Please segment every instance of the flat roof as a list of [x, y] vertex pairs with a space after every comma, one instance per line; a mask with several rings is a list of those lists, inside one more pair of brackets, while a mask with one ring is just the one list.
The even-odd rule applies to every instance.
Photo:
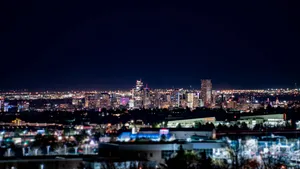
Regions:
[[178, 123], [182, 122], [197, 121], [214, 121], [217, 119], [214, 117], [205, 117], [203, 118], [192, 118], [180, 119], [172, 120], [168, 120], [168, 122], [180, 122]]
[[255, 118], [270, 119], [284, 119], [284, 115], [282, 114], [268, 114], [264, 115], [255, 115], [241, 116], [240, 117], [241, 121], [243, 119], [251, 119]]
[[[158, 132], [162, 129], [168, 129], [170, 131], [202, 131], [206, 132], [209, 131], [213, 131], [211, 130], [207, 130], [195, 128], [140, 128], [141, 133], [143, 131], [156, 131]], [[127, 130], [130, 131], [131, 133], [131, 130]]]

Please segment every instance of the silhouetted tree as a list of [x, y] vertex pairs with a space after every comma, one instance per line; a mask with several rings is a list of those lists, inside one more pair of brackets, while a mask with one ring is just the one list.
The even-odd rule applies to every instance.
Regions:
[[241, 128], [243, 130], [249, 130], [248, 125], [244, 122], [242, 122], [241, 125], [240, 129]]
[[212, 161], [210, 157], [207, 157], [205, 150], [204, 152], [202, 152], [200, 153], [201, 157], [199, 161], [200, 163], [200, 168], [208, 169], [212, 169]]
[[164, 134], [162, 134], [160, 140], [160, 141], [165, 142], [166, 140], [166, 135]]

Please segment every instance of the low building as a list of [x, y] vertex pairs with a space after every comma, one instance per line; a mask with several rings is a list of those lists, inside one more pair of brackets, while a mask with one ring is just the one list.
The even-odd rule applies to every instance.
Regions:
[[194, 127], [196, 123], [200, 122], [201, 123], [205, 123], [209, 122], [213, 123], [217, 120], [216, 119], [215, 117], [207, 117], [205, 118], [199, 118], [185, 119], [169, 120], [168, 119], [167, 127], [170, 128], [175, 128], [180, 124], [182, 128], [189, 128]]
[[63, 157], [59, 158], [54, 156], [47, 156], [49, 157], [41, 156], [32, 156], [34, 157], [30, 157], [14, 158], [16, 157], [8, 158], [2, 158], [2, 160], [0, 160], [0, 168], [7, 169], [57, 169], [77, 169], [80, 165], [82, 163], [83, 159], [82, 157]]
[[[116, 144], [105, 143], [99, 144], [99, 155], [103, 156], [107, 155], [110, 157], [114, 157], [116, 156], [122, 159], [124, 155], [126, 159], [127, 158], [132, 157], [132, 161], [134, 158], [146, 160], [151, 164], [151, 167], [155, 167], [157, 165], [165, 162], [165, 160], [170, 158], [175, 155], [180, 146], [185, 150], [189, 151], [193, 151], [197, 153], [206, 152], [207, 155], [213, 158], [217, 156], [221, 152], [225, 152], [227, 147], [226, 143], [221, 141], [209, 140], [210, 141], [192, 142], [135, 142], [120, 142]], [[223, 156], [227, 158], [229, 156]]]
[[133, 132], [133, 130], [129, 131], [124, 131], [118, 136], [117, 140], [122, 142], [135, 141], [138, 139], [142, 139], [150, 141], [161, 141], [162, 135], [165, 135], [163, 136], [165, 140], [166, 141], [170, 141], [179, 140], [188, 141], [192, 136], [196, 136], [201, 137], [201, 140], [206, 140], [211, 138], [215, 138], [215, 132], [214, 130], [206, 131], [199, 131], [199, 129], [191, 128], [165, 128], [161, 129], [157, 128], [141, 128], [139, 132]]
[[260, 115], [246, 116], [241, 116], [239, 122], [245, 122], [248, 126], [248, 127], [252, 128], [256, 125], [254, 124], [262, 124], [273, 127], [274, 126], [280, 126], [285, 125], [285, 115], [283, 114], [268, 114], [264, 115]]

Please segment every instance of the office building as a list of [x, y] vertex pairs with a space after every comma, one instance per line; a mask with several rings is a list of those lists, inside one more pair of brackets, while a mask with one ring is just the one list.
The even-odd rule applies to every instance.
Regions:
[[94, 94], [87, 94], [85, 97], [85, 108], [90, 110], [94, 110], [98, 107], [96, 106], [99, 106], [99, 102], [96, 95]]
[[194, 108], [194, 93], [187, 93], [187, 100], [186, 98], [187, 103], [187, 107], [188, 107], [192, 109]]
[[9, 103], [8, 102], [4, 102], [4, 112], [8, 112], [10, 107]]
[[143, 106], [144, 95], [143, 82], [141, 80], [137, 80], [136, 82], [136, 86], [133, 91], [134, 107], [135, 108], [142, 108]]
[[4, 100], [1, 96], [0, 98], [0, 112], [1, 112], [5, 111], [3, 110], [4, 108]]
[[210, 79], [204, 79], [206, 80], [201, 80], [201, 96], [203, 103], [204, 101], [204, 106], [209, 107], [211, 106], [212, 100], [212, 83]]
[[100, 98], [100, 103], [99, 108], [102, 108], [100, 109], [104, 108], [109, 109], [111, 105], [110, 102], [110, 95], [107, 93], [101, 93], [100, 97], [99, 100]]
[[195, 108], [199, 107], [199, 93], [195, 93], [194, 95], [193, 102], [193, 108]]
[[143, 95], [144, 93], [143, 102], [143, 107], [145, 108], [149, 108], [151, 104], [150, 97], [150, 90], [147, 85], [146, 86], [143, 90], [144, 90]]
[[171, 98], [172, 106], [175, 107], [180, 107], [180, 98], [181, 94], [180, 91], [182, 90], [178, 89], [174, 89], [171, 93]]

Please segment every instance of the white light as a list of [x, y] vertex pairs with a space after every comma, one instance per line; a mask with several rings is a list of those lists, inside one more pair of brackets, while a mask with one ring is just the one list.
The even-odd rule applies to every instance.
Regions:
[[92, 139], [90, 142], [90, 145], [95, 145], [95, 143]]
[[59, 135], [58, 140], [62, 140], [62, 136], [60, 136]]

